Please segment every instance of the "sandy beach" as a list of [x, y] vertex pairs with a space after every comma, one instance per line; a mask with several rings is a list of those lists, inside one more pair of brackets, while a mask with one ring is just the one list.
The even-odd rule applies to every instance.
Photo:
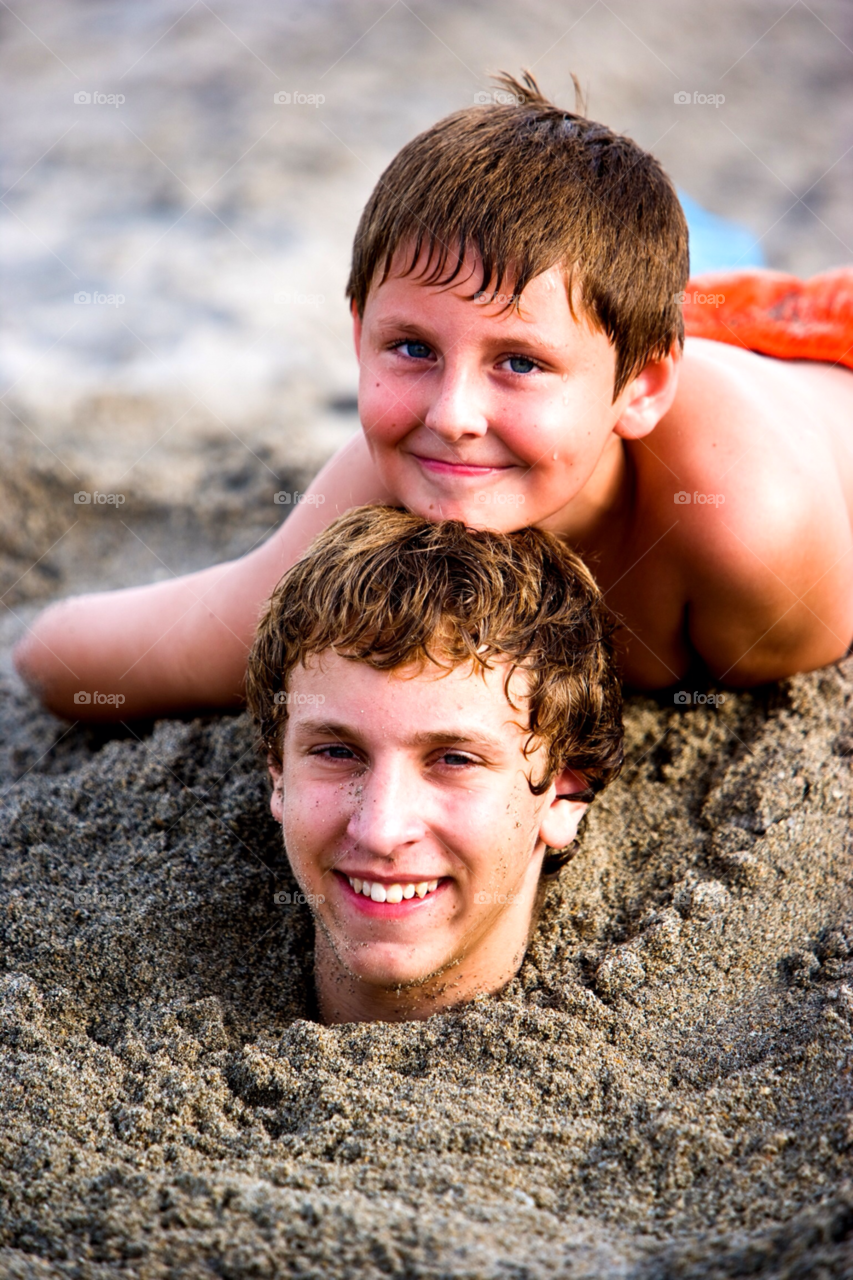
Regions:
[[[755, 4], [685, 5], [464, 4], [173, 4], [140, 6], [39, 3], [6, 18], [1, 55], [8, 104], [3, 252], [9, 284], [3, 343], [0, 678], [0, 1276], [37, 1280], [400, 1276], [458, 1280], [796, 1278], [853, 1276], [853, 880], [850, 841], [853, 661], [749, 694], [697, 687], [686, 706], [669, 697], [628, 699], [626, 770], [589, 812], [575, 858], [552, 887], [522, 971], [502, 994], [418, 1024], [321, 1027], [312, 1004], [312, 920], [294, 893], [248, 718], [239, 714], [90, 729], [44, 713], [13, 674], [8, 649], [39, 608], [70, 593], [162, 578], [244, 552], [272, 530], [328, 454], [357, 430], [356, 374], [343, 295], [352, 230], [376, 176], [406, 138], [483, 90], [488, 70], [533, 65], [547, 91], [571, 104], [571, 69], [589, 86], [590, 110], [657, 153], [690, 196], [751, 228], [771, 266], [806, 273], [853, 260], [851, 20], [847, 7]], [[725, 96], [720, 108], [674, 104], [679, 90]]]

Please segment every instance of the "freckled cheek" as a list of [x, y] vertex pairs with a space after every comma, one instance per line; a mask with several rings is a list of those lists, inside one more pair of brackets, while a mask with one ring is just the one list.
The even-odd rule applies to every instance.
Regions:
[[495, 810], [492, 806], [489, 811], [461, 813], [445, 821], [443, 829], [436, 824], [433, 828], [464, 866], [471, 883], [482, 887], [483, 883], [492, 878], [497, 858], [503, 866], [506, 860], [501, 852], [506, 842], [506, 832], [502, 821], [496, 819]]
[[283, 836], [285, 846], [291, 859], [307, 870], [327, 861], [346, 834], [349, 818], [349, 812], [346, 806], [334, 803], [334, 799], [323, 793], [313, 793], [303, 794], [298, 805], [285, 803], [283, 814]]
[[369, 440], [376, 445], [391, 447], [407, 435], [415, 424], [411, 410], [405, 403], [387, 394], [376, 395], [361, 395], [359, 401], [360, 420]]

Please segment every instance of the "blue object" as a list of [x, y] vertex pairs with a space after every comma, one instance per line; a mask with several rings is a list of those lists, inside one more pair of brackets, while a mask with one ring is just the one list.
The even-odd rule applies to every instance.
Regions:
[[690, 237], [690, 275], [695, 276], [706, 272], [736, 268], [761, 267], [767, 265], [758, 239], [747, 227], [709, 212], [680, 190], [678, 194], [687, 219]]

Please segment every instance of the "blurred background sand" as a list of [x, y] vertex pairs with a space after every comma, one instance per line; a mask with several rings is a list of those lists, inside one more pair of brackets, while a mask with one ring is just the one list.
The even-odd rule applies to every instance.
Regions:
[[[5, 303], [0, 361], [5, 469], [0, 527], [0, 567], [5, 604], [16, 606], [82, 588], [158, 578], [243, 551], [268, 534], [285, 512], [272, 495], [305, 480], [357, 427], [357, 373], [344, 294], [351, 240], [363, 203], [385, 165], [407, 139], [488, 88], [490, 71], [529, 67], [554, 100], [573, 106], [572, 71], [581, 79], [591, 115], [632, 136], [661, 159], [681, 189], [709, 209], [745, 224], [771, 266], [807, 274], [853, 258], [853, 9], [839, 0], [717, 3], [531, 0], [527, 3], [295, 2], [168, 0], [138, 4], [35, 1], [24, 8], [4, 5], [0, 61], [4, 90], [2, 246]], [[122, 494], [122, 505], [73, 503], [80, 491]], [[723, 96], [723, 103], [676, 103], [677, 93]], [[6, 635], [21, 628], [21, 620], [5, 618]]]

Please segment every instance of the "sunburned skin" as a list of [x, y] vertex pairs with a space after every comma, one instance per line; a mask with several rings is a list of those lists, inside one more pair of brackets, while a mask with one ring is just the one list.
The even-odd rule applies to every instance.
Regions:
[[316, 914], [315, 982], [323, 1022], [418, 1019], [500, 988], [516, 973], [525, 952], [539, 891], [542, 860], [547, 846], [563, 847], [573, 840], [587, 804], [570, 798], [584, 783], [567, 768], [540, 797], [532, 794], [527, 779], [541, 780], [547, 755], [541, 744], [524, 754], [529, 739], [525, 676], [516, 672], [510, 683], [511, 707], [504, 690], [506, 665], [499, 661], [482, 675], [468, 664], [446, 671], [432, 665], [385, 672], [327, 651], [291, 672], [288, 684], [292, 696], [283, 738], [281, 768], [271, 761], [273, 815], [280, 824], [293, 873]]
[[20, 671], [51, 709], [72, 718], [111, 718], [109, 705], [77, 706], [73, 693], [90, 687], [124, 695], [123, 717], [240, 704], [247, 653], [263, 601], [321, 528], [342, 511], [363, 503], [391, 503], [432, 517], [457, 517], [472, 526], [510, 531], [532, 523], [561, 534], [588, 562], [623, 626], [620, 636], [623, 675], [628, 686], [663, 689], [701, 665], [723, 684], [746, 687], [824, 665], [843, 657], [853, 634], [853, 372], [828, 365], [770, 359], [711, 341], [688, 338], [683, 355], [648, 364], [613, 403], [615, 352], [606, 336], [569, 308], [562, 272], [557, 267], [530, 281], [517, 308], [470, 300], [481, 279], [472, 254], [451, 286], [428, 286], [399, 256], [387, 281], [370, 291], [363, 319], [354, 318], [363, 433], [335, 456], [310, 486], [325, 502], [301, 504], [270, 540], [247, 557], [169, 582], [68, 600], [43, 613], [15, 653]]

